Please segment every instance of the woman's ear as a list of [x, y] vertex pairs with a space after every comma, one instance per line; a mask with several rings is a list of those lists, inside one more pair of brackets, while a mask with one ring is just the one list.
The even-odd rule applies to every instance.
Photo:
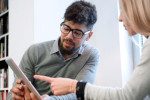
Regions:
[[88, 38], [87, 36], [86, 41], [88, 41], [91, 37], [93, 34], [93, 32], [91, 32], [88, 34]]

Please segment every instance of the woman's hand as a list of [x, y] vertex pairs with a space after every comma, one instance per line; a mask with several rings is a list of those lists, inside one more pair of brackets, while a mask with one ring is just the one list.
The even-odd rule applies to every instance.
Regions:
[[62, 95], [70, 93], [74, 93], [76, 90], [77, 80], [73, 80], [68, 78], [53, 78], [45, 76], [39, 75], [34, 75], [34, 78], [37, 79], [45, 81], [51, 83], [51, 89], [54, 95]]

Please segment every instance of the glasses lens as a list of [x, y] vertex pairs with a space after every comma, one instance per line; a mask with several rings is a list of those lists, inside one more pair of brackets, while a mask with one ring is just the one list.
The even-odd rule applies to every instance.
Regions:
[[74, 30], [73, 32], [73, 36], [76, 38], [82, 38], [83, 34], [82, 32], [78, 30]]
[[63, 24], [61, 27], [61, 32], [67, 34], [70, 32], [70, 28], [67, 26]]

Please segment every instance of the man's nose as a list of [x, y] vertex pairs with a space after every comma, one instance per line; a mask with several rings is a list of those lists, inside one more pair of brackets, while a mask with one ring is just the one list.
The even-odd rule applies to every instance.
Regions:
[[73, 39], [74, 38], [73, 35], [73, 31], [70, 31], [67, 36], [68, 38]]

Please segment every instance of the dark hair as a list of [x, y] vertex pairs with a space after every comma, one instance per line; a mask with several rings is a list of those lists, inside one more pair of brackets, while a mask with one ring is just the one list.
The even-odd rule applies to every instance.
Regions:
[[84, 1], [77, 1], [73, 3], [67, 8], [65, 13], [64, 16], [65, 19], [63, 20], [68, 21], [73, 21], [74, 23], [81, 24], [86, 24], [86, 25], [88, 29], [88, 30], [92, 30], [93, 26], [97, 20], [97, 13], [95, 5], [92, 5], [91, 3]]

